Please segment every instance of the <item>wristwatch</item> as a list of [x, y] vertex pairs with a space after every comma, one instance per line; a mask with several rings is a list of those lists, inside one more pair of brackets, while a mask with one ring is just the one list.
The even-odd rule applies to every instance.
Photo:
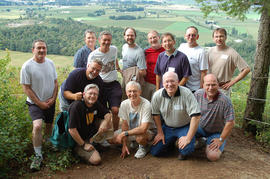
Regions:
[[124, 131], [124, 135], [126, 136], [129, 136], [128, 131]]
[[221, 136], [219, 139], [220, 142], [223, 142], [223, 138]]

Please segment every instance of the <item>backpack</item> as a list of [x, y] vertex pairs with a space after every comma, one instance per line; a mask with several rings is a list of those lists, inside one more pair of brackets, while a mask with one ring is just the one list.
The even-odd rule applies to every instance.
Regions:
[[51, 141], [53, 146], [59, 149], [63, 149], [72, 148], [74, 147], [76, 143], [68, 131], [69, 117], [69, 113], [66, 111], [62, 111], [64, 112], [59, 113], [56, 118], [55, 121], [53, 130], [52, 135], [50, 138], [50, 142]]

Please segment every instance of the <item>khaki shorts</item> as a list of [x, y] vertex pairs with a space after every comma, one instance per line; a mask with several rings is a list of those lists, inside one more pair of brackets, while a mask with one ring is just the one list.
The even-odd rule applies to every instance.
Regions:
[[82, 149], [83, 148], [78, 145], [76, 145], [75, 149], [74, 147], [74, 152], [85, 161], [88, 162], [89, 162], [89, 160], [94, 152], [95, 151], [97, 150], [94, 149], [90, 151], [89, 152]]
[[[148, 140], [149, 145], [150, 144], [154, 138], [157, 132], [154, 130], [149, 130], [148, 128], [147, 132]], [[136, 141], [136, 135], [131, 135], [133, 136], [128, 136], [128, 141]], [[115, 131], [114, 134], [115, 134], [119, 135], [122, 131], [122, 129], [119, 129]]]

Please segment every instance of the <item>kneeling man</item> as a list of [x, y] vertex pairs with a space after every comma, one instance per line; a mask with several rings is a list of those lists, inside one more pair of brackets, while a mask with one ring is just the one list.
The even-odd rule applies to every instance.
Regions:
[[[194, 136], [197, 130], [200, 118], [200, 109], [198, 104], [194, 96], [191, 91], [187, 88], [179, 85], [179, 80], [177, 75], [175, 72], [169, 71], [164, 74], [162, 80], [164, 88], [160, 89], [155, 92], [151, 102], [152, 106], [152, 110], [153, 118], [155, 122], [157, 129], [157, 134], [154, 139], [153, 145], [151, 149], [151, 154], [155, 156], [159, 156], [171, 152], [167, 150], [173, 146], [177, 140], [177, 146], [179, 150], [178, 160], [185, 160], [187, 155], [194, 151], [195, 138]], [[162, 125], [161, 119], [164, 120]]]
[[200, 106], [201, 110], [201, 118], [200, 122], [196, 136], [201, 137], [207, 137], [207, 141], [206, 152], [207, 158], [211, 161], [215, 161], [219, 159], [224, 148], [226, 141], [225, 139], [229, 136], [234, 125], [234, 117], [235, 119], [234, 113], [233, 106], [230, 99], [217, 89], [219, 89], [218, 81], [214, 74], [207, 74], [204, 78], [203, 88], [195, 92], [195, 96]]
[[119, 111], [119, 116], [122, 120], [122, 128], [115, 132], [116, 133], [120, 134], [116, 136], [116, 142], [123, 144], [121, 157], [124, 158], [129, 153], [128, 144], [132, 143], [133, 145], [135, 141], [140, 145], [135, 155], [135, 158], [143, 158], [149, 151], [150, 147], [149, 145], [156, 133], [154, 122], [151, 115], [151, 105], [149, 101], [139, 95], [141, 95], [141, 91], [142, 93], [140, 84], [134, 81], [129, 81], [126, 86], [126, 92], [128, 99], [124, 100], [121, 104]]
[[77, 144], [75, 148], [75, 152], [82, 158], [91, 164], [97, 165], [101, 162], [101, 158], [98, 151], [94, 147], [89, 140], [97, 133], [101, 134], [109, 130], [112, 126], [111, 121], [111, 115], [107, 108], [106, 108], [101, 104], [97, 101], [99, 93], [99, 87], [95, 84], [90, 84], [85, 87], [83, 94], [83, 101], [79, 100], [72, 102], [69, 108], [69, 118], [70, 116], [69, 124], [69, 130], [70, 134], [76, 142]]

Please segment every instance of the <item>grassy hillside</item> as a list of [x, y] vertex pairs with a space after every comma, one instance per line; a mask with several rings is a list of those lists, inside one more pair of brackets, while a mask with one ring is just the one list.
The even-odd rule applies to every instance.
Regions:
[[[26, 53], [14, 51], [5, 51], [0, 50], [0, 59], [4, 58], [7, 54], [7, 52], [9, 52], [11, 58], [11, 62], [10, 64], [11, 66], [20, 67], [22, 66], [24, 62], [31, 58], [33, 56], [32, 53]], [[52, 55], [47, 55], [47, 59], [48, 58], [54, 61], [56, 67], [65, 67], [72, 66], [73, 64], [73, 58], [72, 56], [68, 56]]]

